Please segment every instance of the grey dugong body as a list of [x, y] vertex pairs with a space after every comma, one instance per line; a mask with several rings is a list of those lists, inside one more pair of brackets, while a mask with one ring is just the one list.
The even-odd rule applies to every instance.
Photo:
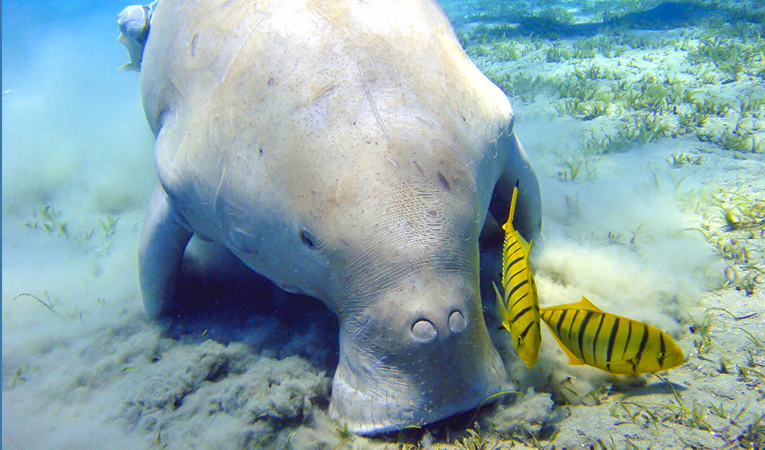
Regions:
[[489, 338], [480, 305], [478, 236], [490, 210], [499, 221], [506, 219], [512, 185], [520, 178], [521, 192], [516, 213], [516, 227], [529, 238], [538, 235], [542, 223], [537, 179], [512, 129], [512, 108], [503, 93], [482, 75], [463, 52], [441, 8], [432, 0], [276, 0], [272, 1], [162, 0], [156, 9], [143, 59], [142, 90], [145, 112], [156, 139], [155, 152], [159, 179], [142, 232], [139, 258], [142, 295], [147, 312], [154, 317], [184, 305], [173, 295], [185, 247], [193, 233], [226, 247], [253, 270], [285, 289], [322, 299], [340, 319], [340, 357], [332, 388], [330, 415], [356, 433], [371, 434], [431, 422], [475, 407], [507, 386], [508, 375]]

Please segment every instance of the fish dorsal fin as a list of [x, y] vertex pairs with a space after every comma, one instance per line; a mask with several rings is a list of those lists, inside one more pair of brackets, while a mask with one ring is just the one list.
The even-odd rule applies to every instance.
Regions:
[[556, 333], [553, 328], [547, 321], [543, 320], [543, 321], [550, 331], [553, 336], [560, 347], [565, 353], [568, 356], [570, 365], [584, 365], [586, 364], [573, 354], [562, 342]]
[[602, 311], [594, 305], [584, 296], [582, 296], [582, 299], [577, 304], [580, 309], [588, 310], [601, 313], [604, 311]]
[[521, 234], [516, 231], [515, 232], [518, 238], [520, 244], [523, 250], [525, 255], [528, 257], [530, 253], [531, 246], [533, 242], [533, 240], [531, 243], [525, 240], [525, 239]]
[[586, 297], [582, 296], [582, 298], [579, 302], [547, 307], [540, 310], [547, 311], [559, 309], [572, 309], [587, 310], [595, 312], [604, 313], [589, 301]]

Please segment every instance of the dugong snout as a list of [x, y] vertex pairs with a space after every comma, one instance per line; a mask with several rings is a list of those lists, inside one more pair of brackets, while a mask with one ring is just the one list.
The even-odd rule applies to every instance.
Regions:
[[333, 418], [346, 424], [349, 430], [362, 434], [373, 434], [432, 422], [478, 406], [489, 397], [507, 388], [508, 376], [499, 356], [490, 341], [481, 310], [478, 281], [463, 276], [420, 272], [409, 277], [370, 306], [341, 318], [341, 360], [334, 379], [330, 411]]

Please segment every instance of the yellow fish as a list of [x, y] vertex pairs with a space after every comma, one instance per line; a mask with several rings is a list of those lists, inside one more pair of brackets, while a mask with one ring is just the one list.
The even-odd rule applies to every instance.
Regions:
[[583, 296], [580, 302], [541, 309], [541, 315], [553, 335], [569, 357], [569, 363], [573, 365], [586, 364], [614, 374], [637, 374], [661, 371], [678, 366], [684, 362], [684, 355], [671, 336], [650, 325], [634, 320], [603, 312]]
[[541, 342], [540, 323], [540, 312], [536, 285], [528, 262], [531, 245], [515, 230], [512, 223], [518, 194], [518, 181], [513, 191], [508, 221], [503, 227], [505, 234], [503, 249], [502, 282], [504, 296], [500, 295], [496, 285], [493, 286], [496, 294], [498, 312], [503, 326], [511, 333], [511, 337], [521, 359], [528, 368], [533, 368], [537, 361]]

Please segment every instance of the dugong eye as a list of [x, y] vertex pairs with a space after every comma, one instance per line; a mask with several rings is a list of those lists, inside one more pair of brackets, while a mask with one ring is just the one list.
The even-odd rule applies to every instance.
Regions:
[[315, 248], [314, 239], [311, 233], [307, 229], [303, 228], [300, 234], [301, 241], [308, 247], [311, 248]]

